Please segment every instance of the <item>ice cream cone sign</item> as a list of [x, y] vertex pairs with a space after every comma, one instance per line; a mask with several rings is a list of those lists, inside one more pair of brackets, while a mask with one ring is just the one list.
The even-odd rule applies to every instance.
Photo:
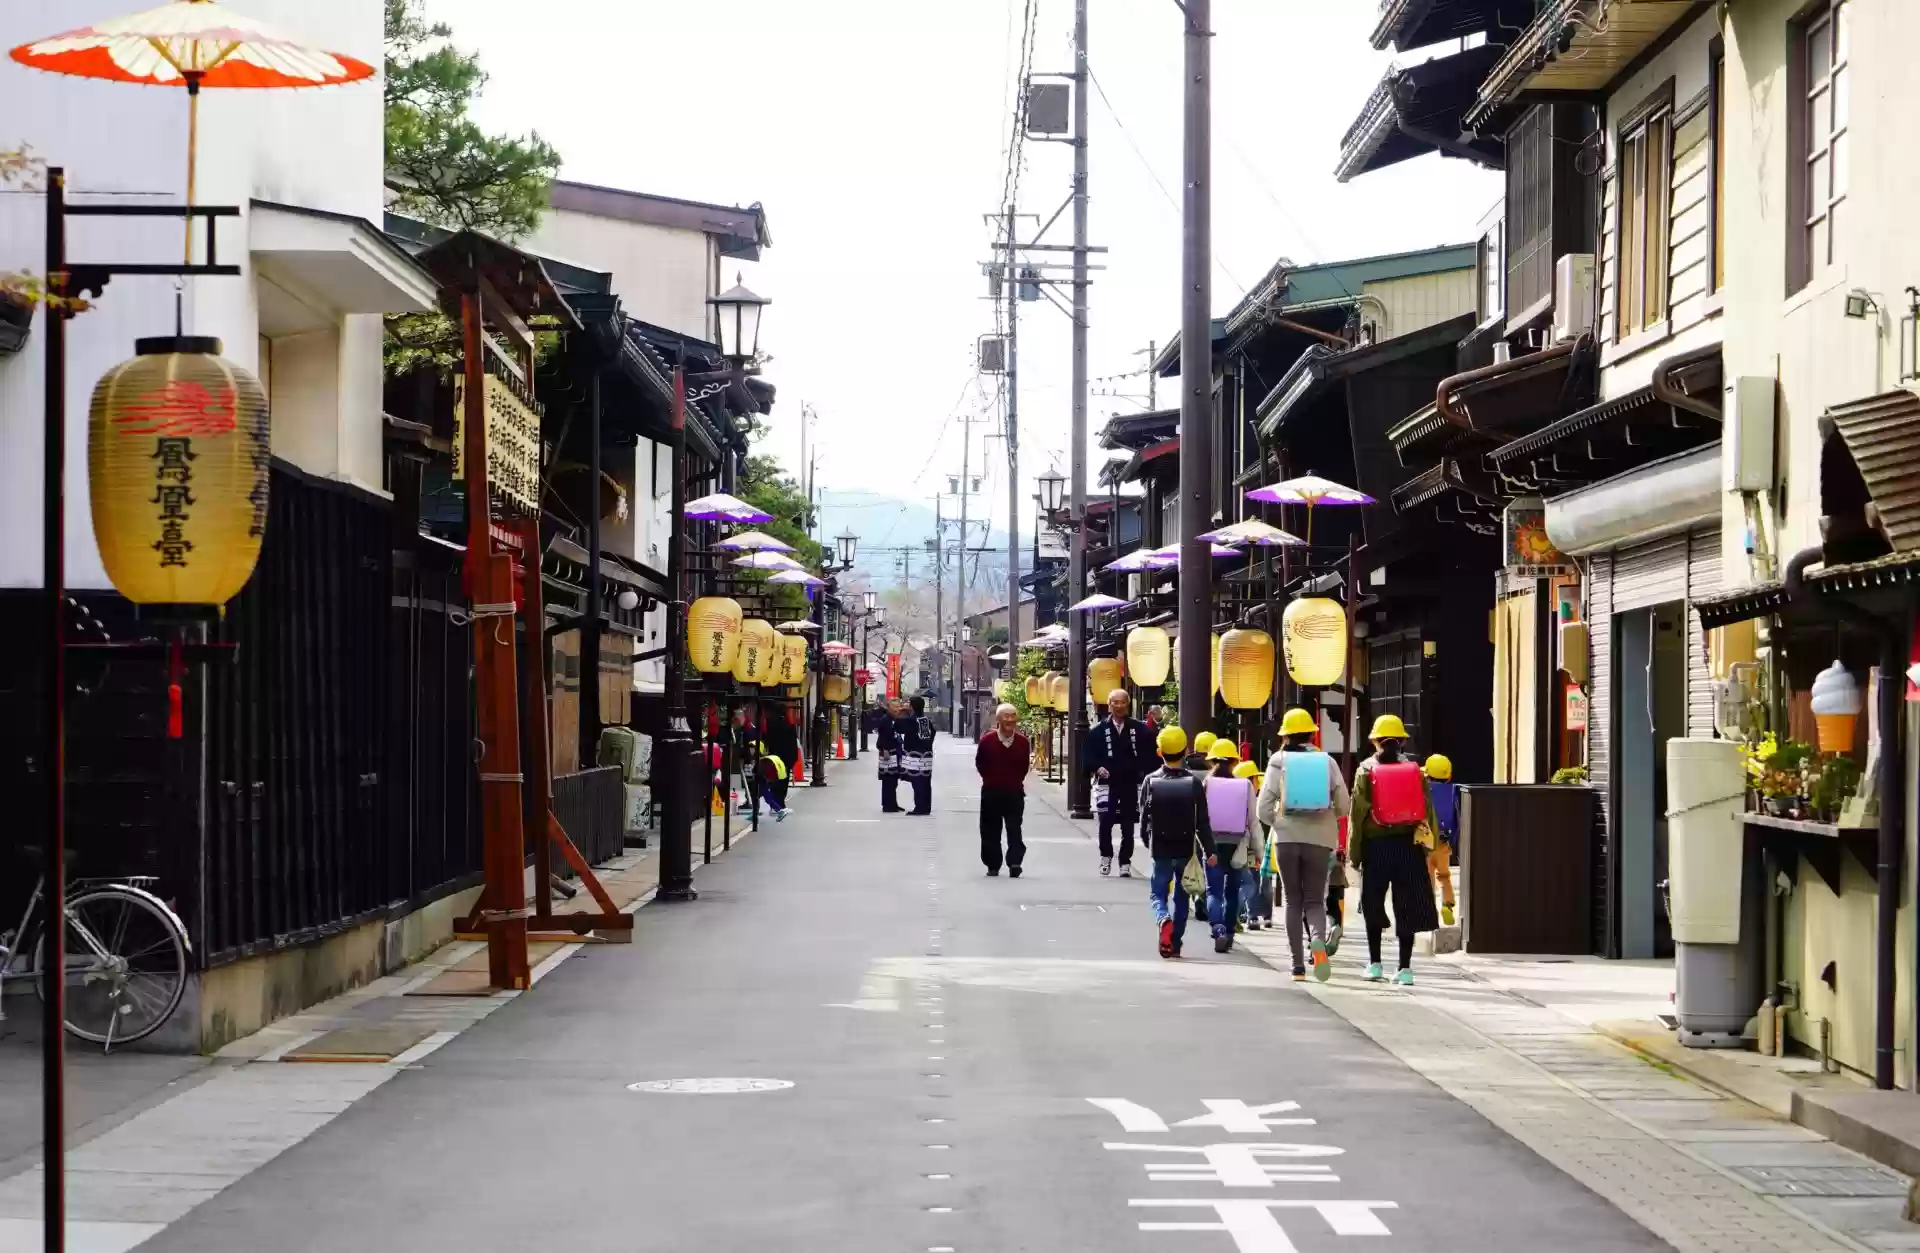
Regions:
[[1853, 747], [1855, 726], [1864, 705], [1859, 686], [1842, 662], [1837, 660], [1816, 677], [1811, 687], [1811, 708], [1816, 720], [1819, 750], [1825, 753], [1845, 752]]

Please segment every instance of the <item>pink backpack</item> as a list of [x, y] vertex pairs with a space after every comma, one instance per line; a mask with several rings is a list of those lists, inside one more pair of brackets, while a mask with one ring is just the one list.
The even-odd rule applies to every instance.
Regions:
[[1423, 775], [1420, 766], [1409, 761], [1387, 764], [1376, 764], [1371, 771], [1370, 806], [1372, 820], [1380, 826], [1389, 828], [1416, 825], [1426, 818], [1426, 801]]

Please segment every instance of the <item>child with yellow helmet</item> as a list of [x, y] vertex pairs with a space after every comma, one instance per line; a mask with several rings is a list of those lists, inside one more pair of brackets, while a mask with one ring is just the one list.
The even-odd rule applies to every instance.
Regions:
[[1237, 746], [1230, 738], [1215, 738], [1206, 751], [1213, 773], [1204, 782], [1215, 857], [1208, 867], [1207, 911], [1217, 952], [1229, 952], [1241, 916], [1242, 878], [1259, 864], [1253, 849], [1258, 842], [1252, 782], [1232, 772], [1240, 757]]
[[1424, 765], [1437, 823], [1435, 831], [1437, 838], [1428, 856], [1429, 870], [1441, 893], [1441, 922], [1451, 927], [1456, 922], [1456, 896], [1451, 868], [1458, 843], [1458, 797], [1453, 778], [1453, 765], [1448, 757], [1438, 753], [1428, 756]]
[[1257, 816], [1269, 825], [1274, 860], [1281, 884], [1295, 980], [1307, 978], [1309, 956], [1313, 975], [1324, 982], [1331, 974], [1325, 901], [1329, 876], [1339, 847], [1339, 820], [1350, 812], [1348, 786], [1337, 764], [1313, 743], [1318, 729], [1310, 712], [1297, 708], [1286, 711], [1281, 724], [1282, 745], [1269, 762], [1257, 804]]
[[1399, 716], [1385, 713], [1375, 720], [1369, 736], [1377, 751], [1357, 767], [1350, 827], [1350, 859], [1362, 872], [1361, 906], [1367, 930], [1370, 963], [1365, 976], [1370, 981], [1383, 982], [1382, 940], [1388, 919], [1386, 905], [1389, 892], [1393, 901], [1393, 920], [1399, 943], [1399, 967], [1393, 981], [1403, 986], [1412, 986], [1411, 956], [1417, 934], [1439, 928], [1427, 855], [1437, 841], [1431, 786], [1419, 764], [1407, 755], [1408, 732]]
[[1155, 744], [1163, 766], [1143, 780], [1140, 802], [1141, 833], [1153, 862], [1150, 890], [1161, 958], [1179, 957], [1188, 914], [1189, 899], [1183, 881], [1188, 862], [1198, 859], [1204, 866], [1215, 859], [1204, 783], [1185, 768], [1189, 741], [1183, 729], [1171, 725], [1159, 731]]

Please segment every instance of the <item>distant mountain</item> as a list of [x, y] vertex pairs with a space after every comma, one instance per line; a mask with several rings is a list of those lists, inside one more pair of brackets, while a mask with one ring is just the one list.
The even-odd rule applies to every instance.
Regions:
[[[936, 532], [936, 513], [931, 504], [872, 493], [825, 491], [820, 511], [824, 532], [830, 538], [850, 530], [859, 537], [854, 570], [877, 588], [899, 587], [905, 571], [910, 571], [912, 586], [931, 589], [935, 578], [928, 543]], [[968, 559], [975, 597], [991, 595], [995, 604], [1004, 600], [1006, 533], [997, 529], [985, 534], [979, 520], [971, 520], [969, 549], [985, 543], [989, 550]], [[949, 595], [953, 586], [951, 547], [957, 535], [957, 505], [947, 527], [950, 564], [947, 573]], [[1022, 536], [1024, 553], [1031, 553], [1031, 536]], [[1023, 567], [1031, 560], [1023, 554]]]

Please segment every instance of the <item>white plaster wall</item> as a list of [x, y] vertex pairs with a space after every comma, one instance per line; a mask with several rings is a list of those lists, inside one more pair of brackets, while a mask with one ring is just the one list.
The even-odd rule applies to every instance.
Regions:
[[612, 274], [614, 289], [629, 316], [704, 340], [711, 340], [709, 307], [705, 301], [712, 292], [713, 241], [702, 231], [669, 228], [565, 210], [549, 210], [534, 233], [520, 243], [531, 252]]
[[[1902, 156], [1920, 104], [1920, 80], [1912, 72], [1913, 50], [1920, 47], [1920, 6], [1909, 0], [1850, 0], [1852, 173], [1834, 265], [1818, 269], [1802, 292], [1786, 294], [1787, 180], [1789, 173], [1786, 55], [1788, 23], [1803, 7], [1803, 0], [1737, 0], [1727, 21], [1727, 257], [1724, 323], [1727, 373], [1778, 379], [1781, 514], [1769, 498], [1761, 509], [1778, 562], [1818, 540], [1818, 418], [1827, 407], [1894, 388], [1898, 383], [1897, 319], [1851, 320], [1843, 315], [1844, 296], [1853, 287], [1868, 290], [1884, 309], [1904, 308], [1903, 287], [1920, 283], [1920, 244], [1909, 222], [1920, 190], [1920, 170]], [[1788, 915], [1786, 971], [1803, 989], [1804, 1009], [1790, 1018], [1790, 1030], [1803, 1044], [1815, 1042], [1819, 1018], [1833, 1021], [1836, 1056], [1849, 1067], [1872, 1069], [1874, 885], [1848, 862], [1843, 894], [1834, 895], [1804, 865]], [[1900, 913], [1896, 1021], [1899, 1080], [1911, 1087], [1912, 903], [1909, 890]], [[1738, 496], [1728, 497], [1724, 517], [1726, 583], [1733, 588], [1757, 581], [1740, 543], [1745, 516]], [[1840, 970], [1837, 993], [1830, 993], [1817, 977], [1829, 960]]]
[[[380, 84], [377, 79], [347, 87], [288, 91], [208, 91], [202, 95], [198, 194], [201, 204], [247, 204], [253, 197], [380, 220], [383, 149]], [[109, 83], [37, 72], [0, 60], [0, 147], [24, 140], [39, 158], [66, 167], [72, 197], [108, 195], [133, 203], [177, 203], [185, 197], [187, 105], [183, 89]], [[70, 323], [67, 386], [69, 584], [80, 589], [108, 587], [92, 533], [85, 479], [85, 415], [93, 381], [130, 354], [134, 337], [172, 332], [175, 288], [168, 278], [115, 279], [98, 306]], [[43, 388], [40, 326], [25, 351], [0, 362], [0, 444], [10, 454], [0, 462], [0, 530], [10, 538], [0, 550], [0, 587], [39, 586]], [[333, 445], [334, 461], [309, 463], [290, 455], [303, 468], [380, 484], [379, 321], [360, 316], [342, 328], [332, 437], [292, 440], [292, 445]], [[382, 53], [383, 7], [378, 0], [226, 0], [232, 7], [312, 42], [378, 64]], [[187, 283], [184, 304], [188, 331], [222, 337], [228, 357], [251, 369], [258, 364], [257, 314], [250, 275]], [[76, 259], [160, 259], [178, 255], [183, 229], [167, 220], [127, 225], [88, 221], [69, 228], [69, 256]], [[0, 47], [11, 47], [129, 11], [123, 0], [11, 0], [0, 6]], [[0, 270], [40, 269], [44, 255], [44, 207], [38, 195], [0, 195]], [[244, 223], [227, 222], [220, 235], [221, 260], [248, 266]], [[286, 425], [276, 420], [276, 454]]]

